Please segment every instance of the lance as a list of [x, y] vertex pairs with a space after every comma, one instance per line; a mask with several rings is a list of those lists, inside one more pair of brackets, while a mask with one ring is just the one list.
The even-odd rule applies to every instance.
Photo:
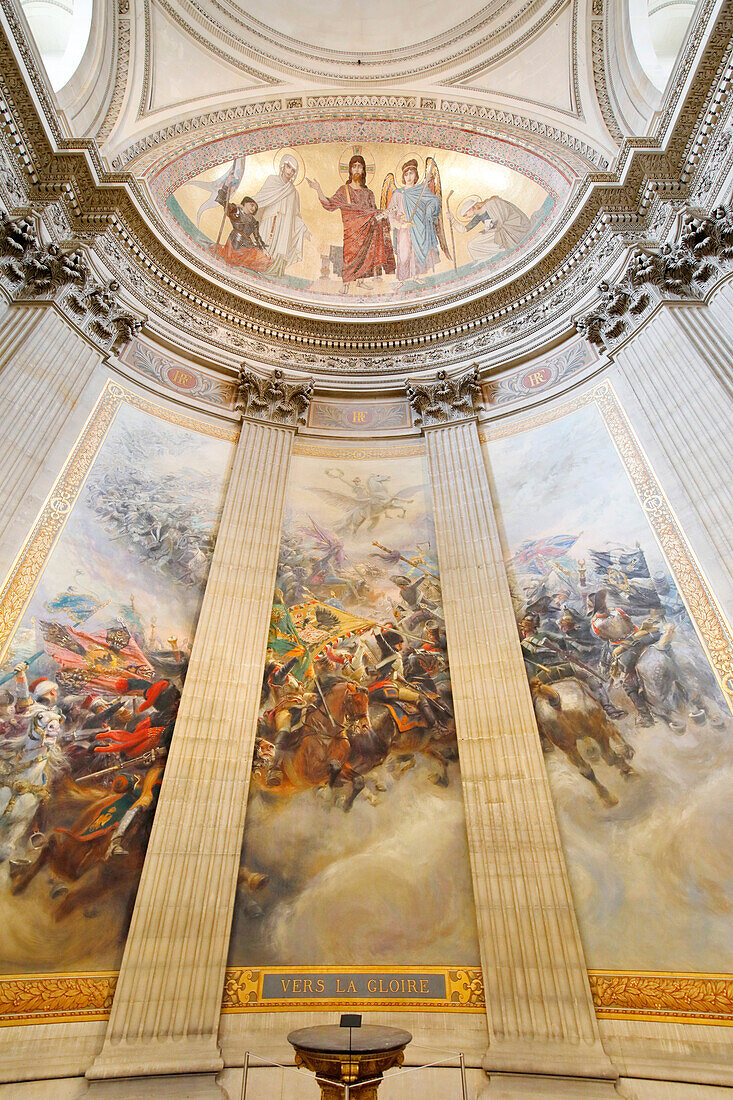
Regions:
[[144, 754], [120, 764], [114, 765], [96, 772], [86, 774], [78, 778], [76, 782], [81, 783], [91, 779], [95, 779], [101, 776], [122, 770], [135, 764], [140, 763], [152, 764], [156, 759], [160, 759], [167, 754], [166, 750], [151, 750]]
[[[417, 569], [437, 580], [439, 579], [437, 574], [428, 569], [424, 566], [416, 564], [402, 554], [398, 554], [398, 559], [407, 564], [413, 569]], [[375, 541], [371, 544], [391, 555], [396, 552]]]
[[577, 666], [590, 674], [600, 681], [605, 682], [603, 677], [597, 672], [567, 651], [562, 649], [555, 645], [548, 639], [544, 637], [543, 643], [547, 648], [561, 656], [568, 662]]
[[[223, 214], [214, 250], [215, 256], [218, 251], [228, 211], [229, 201], [235, 185], [233, 182], [228, 185], [227, 189], [226, 200], [224, 204]], [[234, 174], [236, 170], [237, 158], [235, 157], [233, 161], [232, 168], [230, 176]]]
[[310, 657], [312, 673], [315, 685], [322, 702], [327, 715], [335, 728], [337, 724], [330, 711], [315, 670], [311, 648], [299, 635], [296, 627], [294, 621], [291, 616], [293, 634], [295, 638], [306, 651]]
[[454, 226], [452, 213], [450, 209], [450, 200], [454, 192], [452, 189], [446, 199], [446, 207], [448, 212], [451, 235], [452, 255], [454, 266], [454, 271], [457, 272], [457, 264], [455, 243]]

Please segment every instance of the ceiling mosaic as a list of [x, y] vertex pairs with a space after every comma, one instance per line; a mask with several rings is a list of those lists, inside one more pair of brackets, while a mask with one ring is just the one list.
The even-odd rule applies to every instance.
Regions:
[[417, 128], [383, 122], [380, 127], [344, 121], [309, 127], [325, 139], [304, 142], [295, 127], [284, 126], [206, 143], [151, 171], [147, 182], [171, 232], [201, 264], [234, 287], [287, 308], [393, 311], [412, 304], [429, 305], [482, 288], [532, 254], [556, 221], [570, 193], [572, 177], [566, 165], [506, 141], [457, 132], [424, 135], [443, 138], [441, 143], [408, 141]]

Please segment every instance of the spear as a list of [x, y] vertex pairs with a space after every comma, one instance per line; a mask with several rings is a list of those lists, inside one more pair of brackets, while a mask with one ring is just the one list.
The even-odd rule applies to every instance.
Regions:
[[[418, 569], [424, 573], [436, 579], [439, 579], [437, 575], [422, 565], [418, 565], [400, 553], [398, 555], [399, 560], [409, 565], [411, 568]], [[375, 541], [371, 544], [375, 546], [389, 554], [394, 554], [395, 552]]]
[[156, 750], [150, 750], [140, 756], [95, 772], [86, 774], [78, 778], [75, 782], [79, 783], [118, 771], [122, 770], [137, 763], [152, 764], [156, 759], [166, 755], [166, 751], [160, 752], [159, 750], [156, 757]]
[[228, 213], [229, 200], [234, 189], [234, 183], [233, 178], [236, 170], [237, 158], [235, 157], [233, 161], [232, 168], [230, 175], [232, 182], [228, 184], [227, 189], [226, 200], [223, 206], [223, 213], [214, 251], [215, 255], [218, 251], [224, 228], [225, 221]]
[[454, 266], [454, 271], [457, 272], [457, 266], [455, 242], [453, 216], [450, 207], [450, 200], [454, 192], [452, 189], [446, 199], [446, 207], [448, 212], [451, 235], [452, 254]]

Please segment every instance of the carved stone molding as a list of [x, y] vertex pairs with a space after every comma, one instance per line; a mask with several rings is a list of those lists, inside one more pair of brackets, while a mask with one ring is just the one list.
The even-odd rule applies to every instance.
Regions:
[[314, 385], [312, 378], [304, 383], [290, 383], [285, 381], [283, 371], [277, 368], [269, 377], [260, 377], [249, 371], [246, 366], [242, 366], [239, 374], [237, 398], [235, 404], [236, 409], [242, 412], [245, 418], [294, 427], [305, 425]]
[[425, 427], [467, 418], [472, 416], [481, 409], [481, 389], [478, 365], [474, 365], [471, 371], [459, 377], [450, 379], [445, 370], [438, 370], [435, 383], [416, 383], [406, 379], [406, 393], [414, 414], [415, 424]]
[[117, 298], [119, 284], [114, 281], [99, 284], [83, 253], [75, 247], [63, 249], [54, 243], [42, 243], [32, 222], [26, 217], [11, 217], [3, 212], [0, 216], [0, 286], [12, 301], [54, 301], [102, 351], [117, 354], [142, 327], [144, 321], [124, 308]]
[[603, 349], [610, 349], [631, 332], [653, 301], [697, 301], [703, 299], [708, 289], [729, 270], [733, 261], [733, 207], [719, 206], [710, 216], [689, 212], [682, 217], [679, 239], [676, 244], [666, 243], [659, 250], [637, 249], [632, 253], [623, 278], [611, 287], [606, 283], [599, 284], [600, 300], [593, 310], [575, 320], [576, 329], [593, 344]]
[[[0, 33], [0, 131], [34, 204], [62, 203], [73, 232], [57, 239], [95, 241], [128, 295], [136, 297], [152, 312], [149, 326], [175, 346], [190, 345], [191, 334], [228, 356], [233, 349], [256, 360], [255, 344], [268, 349], [261, 362], [313, 373], [408, 371], [422, 369], [426, 356], [447, 366], [512, 346], [517, 337], [537, 343], [549, 327], [568, 329], [591, 280], [597, 280], [615, 263], [629, 239], [609, 230], [606, 217], [636, 219], [639, 244], [657, 247], [648, 222], [654, 208], [647, 196], [668, 196], [675, 187], [678, 200], [690, 202], [690, 181], [723, 130], [730, 103], [733, 9], [729, 6], [713, 17], [714, 0], [702, 0], [699, 24], [681, 61], [677, 94], [669, 96], [654, 134], [624, 141], [612, 169], [589, 176], [557, 223], [555, 242], [533, 263], [486, 287], [486, 293], [458, 300], [447, 296], [441, 308], [427, 314], [416, 303], [406, 306], [404, 316], [383, 318], [378, 325], [357, 318], [339, 319], [277, 309], [242, 297], [195, 270], [152, 230], [144, 194], [130, 175], [106, 171], [94, 140], [65, 138], [42, 80], [36, 80], [32, 50], [24, 48], [12, 16], [12, 0], [0, 0], [15, 42]], [[273, 123], [283, 116], [283, 100], [273, 101], [267, 108]], [[438, 101], [446, 119], [452, 111], [447, 101]], [[224, 110], [246, 113], [251, 106], [238, 105]]]

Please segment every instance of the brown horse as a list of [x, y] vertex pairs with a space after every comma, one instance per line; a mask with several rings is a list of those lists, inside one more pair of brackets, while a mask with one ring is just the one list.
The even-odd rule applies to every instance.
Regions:
[[[283, 762], [284, 782], [274, 789], [266, 787], [266, 770], [263, 763], [271, 752], [271, 744], [266, 737], [267, 727], [261, 727], [255, 753], [254, 782], [270, 795], [289, 795], [295, 791], [316, 788], [333, 788], [348, 784], [350, 789], [343, 803], [344, 810], [348, 811], [365, 785], [364, 774], [368, 754], [352, 749], [352, 744], [367, 743], [372, 735], [366, 691], [349, 681], [339, 681], [324, 690], [324, 698], [309, 707], [295, 747], [285, 755]], [[351, 761], [355, 755], [356, 766]]]
[[[77, 909], [96, 905], [105, 894], [131, 887], [139, 877], [144, 859], [148, 833], [152, 820], [150, 810], [154, 803], [154, 793], [162, 777], [163, 763], [157, 761], [141, 779], [134, 806], [140, 811], [125, 836], [125, 846], [111, 860], [108, 853], [114, 830], [114, 823], [105, 828], [101, 818], [112, 797], [110, 788], [80, 785], [68, 776], [58, 785], [53, 808], [59, 814], [84, 807], [68, 828], [56, 828], [49, 833], [36, 859], [26, 864], [17, 863], [11, 867], [11, 893], [22, 893], [45, 865], [59, 881], [52, 895], [56, 901], [53, 918], [60, 921]], [[101, 827], [85, 837], [84, 830], [97, 818]], [[134, 891], [129, 902], [130, 908], [134, 899]]]
[[[599, 780], [590, 764], [581, 754], [577, 742], [588, 737], [596, 742], [602, 758], [607, 764], [618, 769], [622, 776], [628, 778], [634, 773], [629, 763], [635, 752], [607, 717], [601, 705], [591, 694], [584, 683], [573, 678], [567, 678], [548, 685], [531, 680], [531, 691], [539, 729], [552, 744], [563, 752], [585, 778], [592, 783], [605, 805], [612, 808], [619, 801]], [[613, 738], [620, 746], [619, 753], [610, 745]]]
[[423, 755], [437, 765], [437, 770], [429, 775], [430, 780], [438, 786], [449, 786], [448, 763], [457, 758], [454, 724], [452, 718], [444, 727], [426, 723], [422, 715], [416, 714], [410, 728], [400, 728], [391, 708], [383, 703], [371, 702], [370, 711], [374, 735], [377, 740], [387, 742], [389, 759], [388, 768], [398, 775], [414, 766], [417, 753]]

